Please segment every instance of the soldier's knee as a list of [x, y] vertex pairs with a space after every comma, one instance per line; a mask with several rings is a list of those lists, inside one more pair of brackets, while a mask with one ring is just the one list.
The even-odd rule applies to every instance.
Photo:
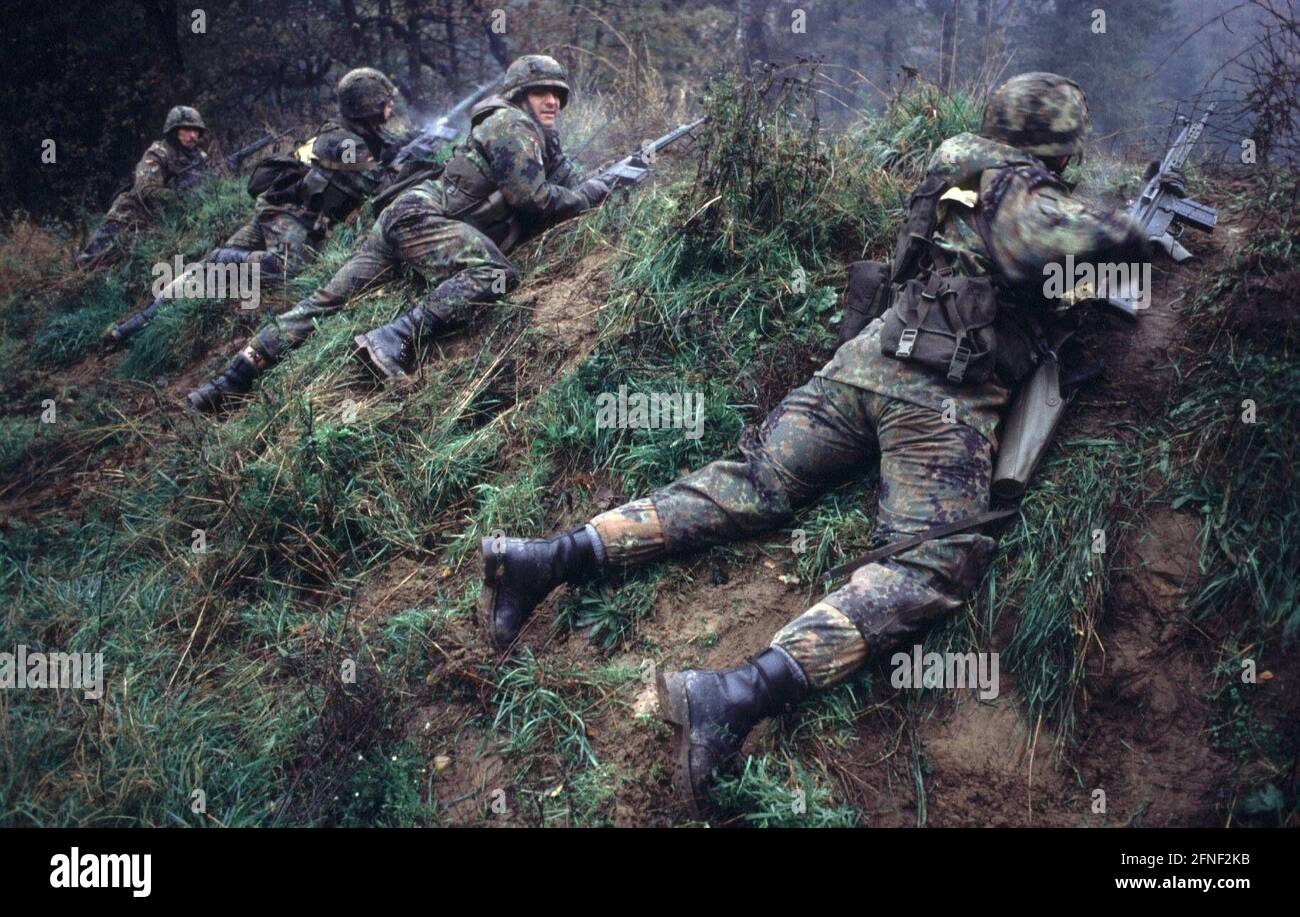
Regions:
[[505, 295], [517, 287], [522, 280], [522, 275], [512, 264], [503, 261], [474, 270], [476, 274], [484, 281], [493, 295]]

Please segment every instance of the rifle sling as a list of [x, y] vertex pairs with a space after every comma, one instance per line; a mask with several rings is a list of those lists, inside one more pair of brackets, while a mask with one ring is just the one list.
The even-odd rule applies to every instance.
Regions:
[[936, 526], [916, 535], [877, 548], [853, 560], [834, 567], [823, 576], [828, 580], [834, 580], [850, 574], [862, 567], [891, 557], [933, 539], [954, 534], [1005, 518], [1018, 512], [1015, 507], [1001, 510], [986, 511], [966, 518]]

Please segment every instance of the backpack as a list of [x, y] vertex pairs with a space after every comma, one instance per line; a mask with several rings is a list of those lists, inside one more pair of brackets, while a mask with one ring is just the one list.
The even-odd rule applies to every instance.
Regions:
[[[932, 237], [937, 227], [939, 200], [949, 185], [944, 177], [930, 174], [910, 195], [906, 216], [897, 241], [891, 270], [892, 304], [885, 314], [880, 340], [883, 354], [901, 360], [916, 363], [943, 374], [952, 383], [982, 384], [995, 370], [996, 336], [992, 325], [997, 314], [997, 297], [990, 277], [967, 277], [957, 272], [956, 258], [936, 244]], [[972, 221], [987, 252], [992, 253], [988, 232], [988, 202], [978, 201]]]
[[273, 155], [260, 160], [253, 169], [248, 179], [247, 188], [249, 194], [254, 198], [265, 196], [268, 203], [279, 205], [299, 202], [299, 186], [303, 178], [308, 174], [310, 167], [294, 155]]
[[[885, 316], [880, 338], [882, 353], [895, 359], [916, 363], [941, 374], [952, 383], [978, 385], [988, 380], [998, 367], [997, 340], [993, 325], [998, 313], [999, 301], [995, 277], [968, 277], [958, 273], [956, 258], [933, 242], [940, 200], [950, 185], [944, 177], [931, 174], [911, 193], [891, 264], [863, 261], [852, 265], [840, 343], [856, 335], [873, 318]], [[1009, 163], [999, 167], [1000, 173], [975, 207], [970, 222], [991, 256], [990, 224], [1012, 175], [1023, 165]], [[1041, 169], [1030, 166], [1032, 186], [1048, 182], [1059, 184], [1059, 179]]]

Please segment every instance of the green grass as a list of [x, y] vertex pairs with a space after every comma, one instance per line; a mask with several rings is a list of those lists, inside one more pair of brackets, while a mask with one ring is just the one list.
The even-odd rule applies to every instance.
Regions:
[[[1215, 673], [1213, 740], [1233, 756], [1231, 816], [1240, 824], [1294, 824], [1300, 812], [1293, 776], [1300, 753], [1300, 739], [1291, 728], [1276, 730], [1272, 724], [1289, 715], [1271, 682], [1244, 683], [1242, 660], [1251, 660], [1259, 673], [1284, 667], [1293, 659], [1300, 623], [1300, 497], [1295, 478], [1300, 453], [1295, 432], [1300, 426], [1300, 363], [1296, 357], [1297, 338], [1289, 304], [1273, 314], [1251, 310], [1274, 295], [1279, 277], [1286, 298], [1300, 231], [1293, 208], [1298, 184], [1294, 174], [1256, 175], [1235, 206], [1274, 214], [1225, 265], [1207, 276], [1187, 308], [1190, 355], [1179, 361], [1180, 380], [1166, 426], [1175, 472], [1164, 495], [1173, 508], [1199, 516], [1200, 585], [1190, 603], [1191, 616], [1225, 635]], [[1254, 422], [1247, 422], [1245, 400], [1254, 401]]]
[[[37, 426], [42, 399], [62, 396], [54, 381], [24, 383], [35, 372], [67, 367], [88, 356], [105, 324], [144, 302], [150, 263], [212, 248], [244, 220], [250, 203], [235, 183], [214, 184], [191, 210], [170, 212], [119, 267], [59, 289], [48, 301], [27, 290], [0, 305], [0, 353], [12, 362], [15, 391], [0, 419], [0, 472], [26, 489], [54, 484], [42, 456], [78, 456], [57, 474], [73, 474], [112, 456], [112, 476], [88, 478], [76, 504], [0, 529], [0, 643], [104, 651], [111, 685], [105, 701], [4, 691], [0, 824], [437, 825], [449, 819], [430, 760], [467, 735], [503, 757], [512, 824], [610, 824], [624, 789], [660, 779], [601, 756], [591, 725], [626, 719], [637, 672], [618, 667], [629, 651], [661, 660], [681, 647], [650, 645], [642, 627], [673, 568], [663, 565], [568, 593], [549, 641], [584, 641], [581, 664], [526, 652], [492, 660], [471, 626], [477, 540], [497, 530], [529, 536], [569, 527], [592, 514], [598, 485], [632, 497], [735, 450], [738, 435], [829, 356], [844, 263], [888, 249], [902, 204], [928, 152], [944, 137], [977, 123], [970, 101], [922, 93], [849, 133], [828, 138], [808, 116], [810, 86], [797, 82], [782, 87], [715, 85], [697, 167], [545, 235], [518, 256], [539, 284], [598, 254], [610, 280], [592, 351], [576, 366], [509, 301], [484, 310], [465, 333], [476, 342], [426, 364], [422, 383], [407, 393], [374, 389], [349, 366], [350, 338], [408, 307], [414, 291], [403, 283], [369, 294], [320, 324], [314, 336], [267, 376], [245, 408], [219, 419], [114, 413], [117, 386], [223, 360], [209, 348], [262, 318], [178, 300], [140, 337], [111, 377], [88, 384], [62, 427]], [[984, 647], [1002, 615], [1016, 615], [1006, 656], [1028, 709], [1069, 727], [1109, 568], [1087, 550], [1092, 528], [1105, 528], [1113, 553], [1135, 508], [1145, 439], [1130, 448], [1076, 438], [1053, 453], [975, 603], [926, 645]], [[1232, 609], [1280, 640], [1295, 632], [1292, 499], [1264, 502], [1294, 457], [1283, 431], [1294, 428], [1291, 360], [1232, 350], [1223, 361], [1222, 396], [1247, 377], [1260, 379], [1261, 427], [1229, 430], [1216, 398], [1190, 385], [1176, 419], [1201, 418], [1175, 449], [1204, 458], [1181, 465], [1175, 498], [1205, 512], [1203, 616]], [[817, 756], [855, 743], [865, 707], [890, 701], [868, 671], [785, 717], [772, 753], [750, 759], [719, 791], [731, 824], [860, 825]], [[794, 569], [812, 597], [827, 569], [867, 549], [874, 525], [873, 478], [808, 506], [791, 526], [807, 533]], [[705, 400], [704, 432], [597, 428], [596, 398], [626, 385], [630, 392], [699, 392]], [[359, 232], [343, 227], [278, 301], [290, 302], [322, 283], [346, 257]], [[1208, 458], [1216, 441], [1251, 459], [1234, 480]], [[418, 593], [379, 602], [415, 570]], [[409, 727], [416, 713], [439, 724], [430, 736]], [[205, 790], [207, 813], [192, 812], [193, 790]], [[1266, 257], [1285, 258], [1285, 242], [1271, 240]], [[204, 531], [206, 553], [192, 552], [193, 530]], [[341, 677], [344, 660], [356, 662], [355, 682]]]

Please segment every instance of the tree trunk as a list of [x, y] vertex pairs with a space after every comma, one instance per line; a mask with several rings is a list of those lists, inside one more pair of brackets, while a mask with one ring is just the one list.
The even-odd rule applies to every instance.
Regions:
[[421, 81], [422, 39], [418, 12], [419, 0], [407, 0], [406, 44], [407, 66], [408, 98], [412, 107], [418, 107], [422, 101]]
[[511, 52], [508, 40], [505, 34], [494, 32], [492, 28], [492, 18], [489, 10], [485, 11], [481, 3], [474, 8], [480, 15], [480, 19], [483, 23], [488, 43], [489, 52], [502, 69], [506, 69], [511, 61]]
[[991, 43], [991, 12], [992, 0], [978, 0], [976, 11], [976, 21], [979, 58], [977, 71], [982, 71], [990, 66], [989, 58], [992, 50]]
[[766, 61], [770, 57], [767, 40], [766, 17], [770, 4], [770, 0], [737, 0], [737, 28], [735, 42], [738, 63], [742, 73], [749, 73], [754, 60]]
[[448, 50], [447, 55], [447, 69], [450, 88], [453, 95], [459, 95], [462, 83], [456, 14], [453, 4], [453, 0], [444, 0], [445, 22], [445, 31]]
[[941, 40], [939, 59], [939, 88], [942, 96], [950, 95], [953, 87], [956, 62], [957, 23], [960, 9], [960, 0], [950, 0], [942, 17]]
[[164, 53], [164, 62], [167, 73], [175, 77], [182, 73], [185, 68], [180, 46], [179, 31], [182, 27], [189, 29], [188, 10], [184, 24], [180, 22], [177, 0], [155, 0], [145, 6], [145, 10], [154, 32], [160, 39]]

